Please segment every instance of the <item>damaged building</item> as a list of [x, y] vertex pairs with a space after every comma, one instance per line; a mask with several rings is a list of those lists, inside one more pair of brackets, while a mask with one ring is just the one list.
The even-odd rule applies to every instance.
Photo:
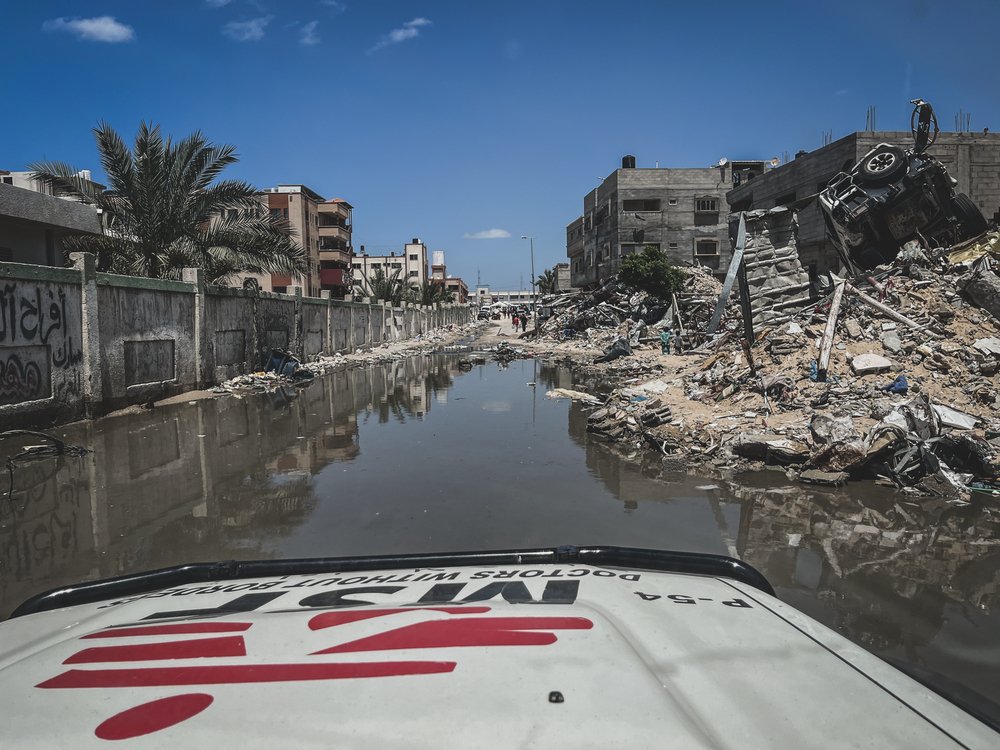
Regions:
[[702, 265], [721, 275], [727, 272], [730, 250], [726, 218], [728, 211], [725, 194], [735, 186], [765, 172], [765, 161], [732, 162], [722, 158], [716, 166], [701, 168], [637, 168], [635, 156], [626, 155], [620, 166], [583, 198], [583, 214], [567, 226], [567, 248], [572, 287], [587, 287], [602, 283], [617, 273], [622, 258], [651, 244], [663, 251], [674, 264], [681, 266]]
[[[790, 162], [756, 175], [739, 185], [735, 185], [725, 194], [729, 209], [734, 212], [789, 206], [819, 193], [835, 175], [848, 170], [879, 143], [889, 143], [909, 148], [914, 138], [910, 131], [865, 131], [853, 133], [811, 152], [800, 152]], [[928, 152], [941, 162], [956, 181], [955, 191], [967, 194], [988, 220], [997, 221], [1000, 217], [1000, 133], [941, 132]], [[812, 277], [840, 267], [840, 261], [836, 248], [828, 237], [821, 210], [815, 200], [797, 208], [799, 258]]]

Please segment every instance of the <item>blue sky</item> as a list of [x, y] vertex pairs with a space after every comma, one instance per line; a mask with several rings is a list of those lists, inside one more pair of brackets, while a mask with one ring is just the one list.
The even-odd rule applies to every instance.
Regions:
[[[170, 2], [10, 2], [0, 6], [7, 72], [0, 86], [6, 106], [0, 129], [0, 168], [19, 169], [37, 159], [60, 159], [100, 174], [90, 128], [105, 118], [129, 139], [143, 118], [179, 137], [199, 128], [213, 141], [236, 144], [242, 160], [229, 174], [262, 186], [302, 182], [328, 197], [343, 196], [355, 205], [355, 244], [371, 250], [398, 249], [415, 235], [447, 253], [449, 273], [504, 288], [530, 284], [526, 234], [535, 236], [535, 272], [565, 259], [565, 225], [581, 212], [582, 197], [632, 152], [641, 166], [706, 166], [725, 158], [767, 158], [819, 146], [827, 129], [835, 138], [864, 127], [866, 107], [876, 105], [880, 130], [908, 128], [909, 98], [931, 100], [948, 130], [959, 107], [972, 114], [972, 128], [1000, 129], [1000, 1], [906, 2], [670, 2], [636, 1], [380, 2], [376, 0], [197, 0]], [[508, 236], [475, 240], [477, 233]]]

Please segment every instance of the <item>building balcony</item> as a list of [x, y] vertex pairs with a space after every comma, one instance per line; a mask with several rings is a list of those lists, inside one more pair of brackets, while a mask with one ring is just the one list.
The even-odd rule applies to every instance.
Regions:
[[322, 262], [329, 262], [340, 263], [349, 266], [353, 257], [349, 249], [345, 249], [329, 247], [325, 247], [321, 244], [319, 252], [319, 260]]
[[325, 225], [321, 222], [317, 228], [317, 230], [320, 238], [332, 238], [342, 240], [349, 243], [351, 239], [351, 230], [349, 226], [335, 225]]

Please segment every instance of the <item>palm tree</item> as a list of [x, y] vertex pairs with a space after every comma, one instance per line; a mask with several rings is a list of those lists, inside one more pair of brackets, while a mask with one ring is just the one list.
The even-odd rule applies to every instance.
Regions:
[[361, 283], [365, 296], [370, 297], [375, 300], [389, 302], [394, 306], [400, 306], [408, 290], [404, 282], [400, 277], [401, 269], [395, 269], [391, 274], [387, 274], [383, 268], [377, 267], [369, 278], [362, 277]]
[[412, 286], [405, 296], [408, 302], [423, 305], [431, 305], [437, 303], [449, 303], [454, 301], [454, 293], [446, 290], [443, 283], [436, 283], [432, 281], [424, 281], [420, 286]]
[[69, 194], [102, 210], [106, 234], [96, 237], [72, 237], [65, 242], [67, 249], [91, 252], [97, 256], [98, 269], [114, 273], [159, 278], [178, 278], [185, 267], [201, 267], [210, 282], [223, 283], [239, 272], [297, 275], [307, 270], [306, 253], [292, 236], [287, 221], [272, 216], [259, 200], [259, 191], [245, 181], [216, 179], [224, 168], [239, 161], [233, 146], [212, 144], [198, 131], [177, 142], [161, 136], [160, 127], [142, 122], [131, 149], [108, 123], [102, 122], [94, 129], [100, 160], [110, 186], [106, 191], [83, 177], [66, 163], [44, 161], [29, 165], [35, 178], [61, 194]]
[[550, 294], [556, 291], [557, 276], [553, 269], [547, 269], [538, 277], [536, 282], [539, 293], [544, 294]]

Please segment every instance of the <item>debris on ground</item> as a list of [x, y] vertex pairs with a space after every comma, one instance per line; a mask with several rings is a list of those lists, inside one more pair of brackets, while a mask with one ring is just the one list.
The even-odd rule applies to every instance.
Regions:
[[[583, 378], [598, 378], [618, 386], [589, 417], [588, 431], [625, 449], [648, 448], [692, 466], [732, 470], [774, 464], [805, 483], [835, 485], [846, 480], [874, 479], [918, 494], [968, 498], [970, 492], [991, 496], [1000, 483], [1000, 276], [1000, 232], [994, 230], [954, 248], [929, 247], [911, 240], [893, 261], [854, 278], [822, 277], [804, 296], [799, 268], [789, 265], [788, 283], [772, 274], [773, 286], [785, 292], [768, 295], [736, 288], [723, 303], [716, 331], [707, 331], [724, 286], [705, 268], [685, 269], [685, 291], [666, 302], [628, 288], [614, 278], [592, 291], [560, 295], [539, 332], [539, 343], [576, 355], [576, 373]], [[749, 327], [742, 320], [746, 293], [754, 295]], [[786, 245], [795, 239], [776, 232], [774, 241]], [[746, 224], [748, 236], [755, 233], [753, 221]]]
[[476, 322], [463, 325], [451, 324], [400, 342], [394, 342], [361, 348], [354, 352], [339, 352], [329, 355], [320, 353], [305, 364], [289, 352], [275, 349], [270, 350], [261, 370], [237, 376], [210, 389], [212, 393], [242, 395], [271, 392], [281, 389], [307, 386], [319, 375], [361, 364], [384, 364], [419, 355], [427, 355], [443, 351], [454, 351], [458, 348], [448, 344], [456, 339], [474, 335], [481, 331], [483, 323]]

